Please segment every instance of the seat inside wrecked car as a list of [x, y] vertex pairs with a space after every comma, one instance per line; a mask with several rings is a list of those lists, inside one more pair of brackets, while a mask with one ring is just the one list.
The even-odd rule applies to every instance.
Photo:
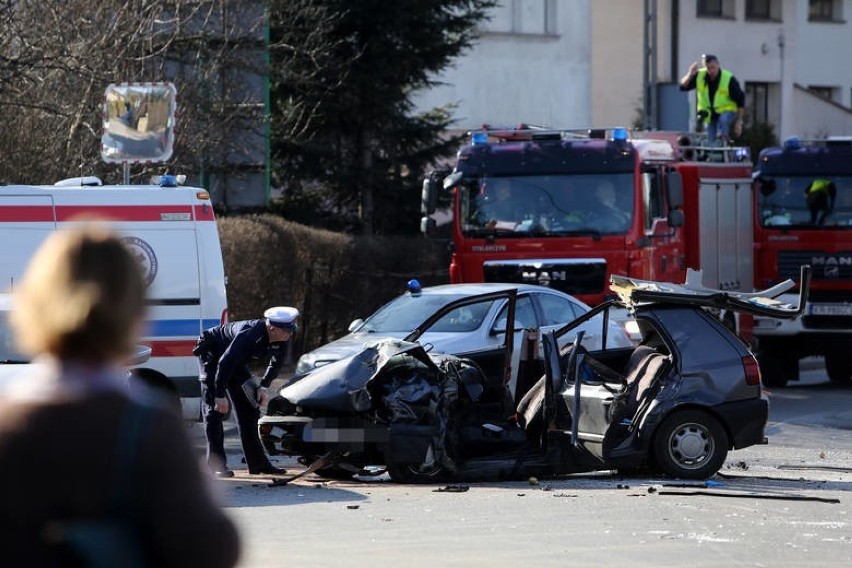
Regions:
[[[582, 356], [580, 373], [581, 379], [587, 388], [602, 386], [618, 400], [620, 408], [617, 415], [611, 418], [620, 420], [635, 413], [650, 388], [670, 359], [660, 348], [652, 345], [642, 344], [632, 351], [625, 366], [620, 372], [613, 369], [589, 355]], [[516, 410], [517, 423], [532, 436], [538, 435], [544, 427], [543, 420], [547, 374], [544, 374], [521, 399]], [[557, 394], [565, 388], [565, 378], [551, 372], [554, 390]]]

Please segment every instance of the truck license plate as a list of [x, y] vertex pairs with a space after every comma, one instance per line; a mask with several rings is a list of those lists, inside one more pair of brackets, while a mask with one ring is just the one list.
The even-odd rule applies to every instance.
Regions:
[[810, 304], [810, 312], [812, 315], [823, 316], [852, 316], [852, 304]]

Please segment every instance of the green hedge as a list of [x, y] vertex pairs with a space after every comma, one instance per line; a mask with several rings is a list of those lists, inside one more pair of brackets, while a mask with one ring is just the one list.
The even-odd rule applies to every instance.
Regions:
[[403, 292], [408, 279], [417, 278], [424, 286], [448, 283], [449, 254], [446, 243], [430, 241], [420, 237], [360, 237], [307, 227], [270, 214], [224, 217], [218, 220], [226, 276], [230, 320], [261, 318], [263, 310], [274, 305], [293, 305], [302, 311], [301, 327], [293, 346], [293, 357], [343, 335], [353, 319], [366, 316], [383, 304]]

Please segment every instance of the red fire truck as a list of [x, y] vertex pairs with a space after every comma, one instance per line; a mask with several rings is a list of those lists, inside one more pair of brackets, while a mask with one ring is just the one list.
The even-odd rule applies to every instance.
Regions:
[[[473, 131], [470, 144], [460, 148], [453, 172], [435, 172], [424, 182], [422, 230], [433, 235], [440, 220], [450, 224], [453, 252], [450, 269], [451, 282], [525, 282], [543, 284], [572, 294], [593, 305], [607, 297], [609, 278], [614, 273], [649, 280], [684, 282], [687, 267], [703, 270], [706, 287], [753, 290], [752, 237], [752, 167], [748, 150], [733, 148], [706, 151], [692, 147], [688, 138], [675, 133], [657, 132], [631, 135], [623, 128], [579, 132], [522, 128]], [[446, 211], [440, 208], [442, 198], [448, 201]]]
[[852, 357], [849, 352], [852, 347], [852, 138], [837, 138], [806, 142], [791, 138], [781, 147], [763, 149], [755, 166], [755, 223], [754, 236], [755, 258], [755, 284], [758, 288], [779, 282], [798, 271], [799, 265], [810, 264], [813, 269], [807, 310], [801, 319], [780, 323], [757, 317], [754, 322], [754, 335], [758, 346], [760, 363], [767, 383], [783, 387], [789, 380], [798, 380], [799, 358], [815, 355], [824, 355], [827, 374], [832, 381], [847, 383], [852, 379]]

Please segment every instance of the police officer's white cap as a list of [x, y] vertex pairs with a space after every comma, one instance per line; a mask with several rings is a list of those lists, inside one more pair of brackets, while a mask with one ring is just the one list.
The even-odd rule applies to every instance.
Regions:
[[278, 306], [276, 307], [271, 307], [264, 312], [264, 316], [270, 324], [280, 328], [295, 330], [297, 327], [297, 321], [296, 321], [300, 314], [298, 308], [283, 306]]

